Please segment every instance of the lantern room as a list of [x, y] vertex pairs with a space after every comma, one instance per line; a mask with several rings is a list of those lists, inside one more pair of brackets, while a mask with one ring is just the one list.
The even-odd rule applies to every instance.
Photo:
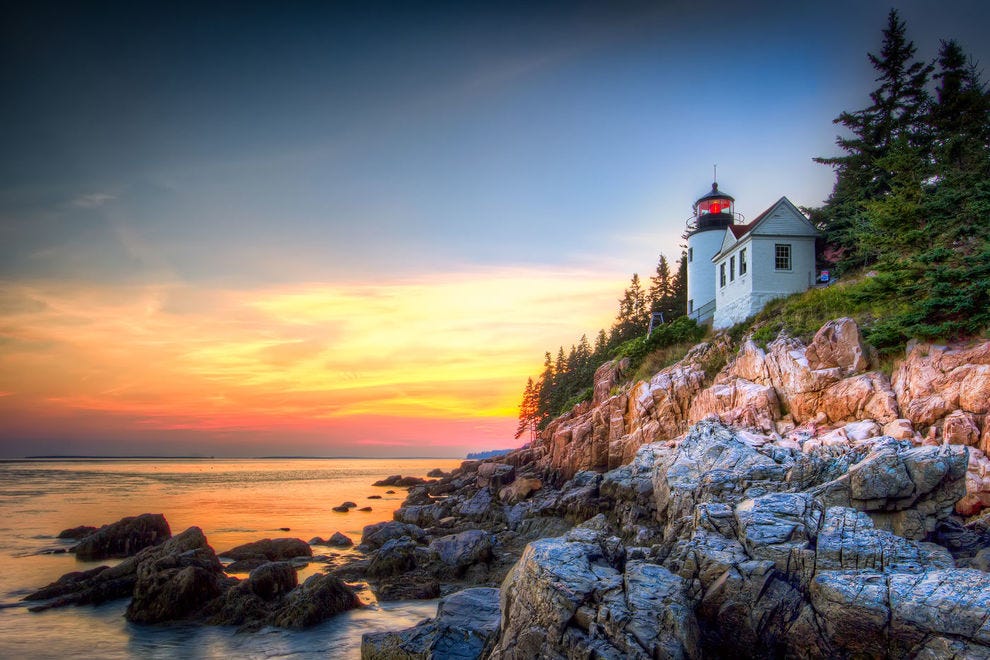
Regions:
[[714, 230], [723, 230], [734, 222], [734, 197], [718, 190], [718, 183], [713, 183], [710, 192], [696, 201], [693, 206], [694, 214], [687, 222], [687, 235]]
[[719, 191], [717, 183], [713, 183], [711, 192], [698, 200], [695, 204], [695, 213], [699, 217], [710, 214], [725, 214], [731, 217], [733, 214], [733, 209], [734, 197]]

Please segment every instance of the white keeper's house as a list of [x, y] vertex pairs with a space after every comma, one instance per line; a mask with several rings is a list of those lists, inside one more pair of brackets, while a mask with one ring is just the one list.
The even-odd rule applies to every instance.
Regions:
[[717, 183], [713, 183], [711, 191], [696, 201], [693, 208], [695, 214], [688, 220], [686, 234], [688, 249], [687, 315], [701, 323], [711, 320], [715, 329], [727, 328], [758, 312], [771, 300], [806, 290], [814, 285], [816, 273], [815, 244], [819, 233], [806, 217], [784, 196], [749, 223], [743, 224], [741, 216], [734, 212], [734, 198], [718, 189]]

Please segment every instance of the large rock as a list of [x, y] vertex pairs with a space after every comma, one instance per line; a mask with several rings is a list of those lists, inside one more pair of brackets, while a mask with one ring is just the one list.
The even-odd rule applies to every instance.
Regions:
[[545, 539], [529, 544], [519, 561], [506, 578], [501, 592], [502, 632], [491, 658], [528, 658], [597, 657], [610, 658], [699, 657], [698, 630], [684, 581], [661, 566], [639, 561], [626, 562], [619, 543], [598, 517], [559, 539]]
[[163, 514], [143, 514], [138, 516], [124, 518], [112, 524], [103, 526], [98, 530], [85, 536], [73, 549], [78, 559], [86, 561], [98, 561], [102, 559], [130, 557], [144, 548], [160, 544], [171, 537], [171, 531]]
[[420, 546], [408, 536], [389, 540], [373, 554], [367, 569], [367, 575], [374, 577], [387, 577], [401, 574], [429, 561], [430, 553], [427, 549]]
[[484, 657], [485, 652], [491, 647], [498, 633], [500, 621], [499, 589], [478, 587], [462, 590], [442, 599], [439, 604], [436, 617], [426, 620], [411, 628], [396, 632], [365, 633], [362, 637], [361, 660], [391, 660], [397, 658], [445, 658], [453, 660], [472, 660]]
[[801, 644], [805, 635], [796, 635], [791, 651], [806, 657], [916, 657], [920, 652], [963, 647], [963, 657], [990, 657], [990, 628], [987, 624], [987, 612], [990, 607], [990, 575], [980, 571], [965, 569], [946, 570], [941, 569], [915, 574], [889, 574], [854, 571], [823, 572], [815, 578], [810, 591], [810, 601], [796, 627], [803, 631], [817, 626], [819, 631], [815, 636], [820, 644], [809, 648]]
[[408, 537], [417, 542], [422, 542], [426, 540], [426, 534], [424, 530], [416, 525], [393, 521], [388, 521], [365, 526], [363, 529], [360, 547], [365, 551], [378, 549], [390, 540]]
[[980, 415], [990, 413], [990, 341], [966, 348], [955, 348], [925, 344], [910, 345], [905, 359], [897, 366], [892, 379], [893, 388], [903, 415], [922, 431], [955, 410], [959, 410]]
[[132, 599], [126, 611], [126, 619], [136, 623], [156, 623], [194, 618], [207, 603], [221, 594], [225, 585], [225, 577], [222, 566], [213, 551], [207, 547], [199, 547], [182, 552], [165, 552], [160, 557], [149, 558], [138, 565]]
[[515, 479], [511, 484], [504, 487], [499, 490], [499, 498], [503, 503], [510, 504], [515, 504], [525, 499], [535, 492], [541, 489], [543, 484], [541, 479], [529, 477], [523, 477]]
[[656, 467], [653, 477], [653, 489], [658, 519], [667, 526], [668, 535], [678, 535], [683, 527], [691, 523], [697, 505], [704, 502], [734, 505], [744, 499], [790, 488], [785, 481], [789, 466], [757, 451], [737, 436], [731, 429], [716, 421], [702, 421], [696, 425], [680, 445]]
[[779, 403], [776, 393], [772, 387], [755, 383], [739, 378], [717, 383], [699, 393], [691, 402], [689, 420], [693, 423], [714, 415], [726, 424], [769, 432], [775, 430], [775, 421], [781, 416]]
[[312, 575], [298, 588], [289, 593], [283, 604], [272, 615], [272, 624], [284, 628], [299, 630], [315, 625], [341, 612], [361, 606], [360, 600], [353, 590], [332, 574]]
[[144, 563], [191, 553], [201, 560], [205, 554], [212, 552], [201, 529], [192, 527], [159, 545], [148, 547], [112, 567], [101, 566], [88, 571], [65, 574], [55, 582], [24, 597], [28, 601], [48, 601], [31, 607], [33, 611], [69, 605], [97, 604], [118, 598], [130, 596], [133, 592], [138, 579], [138, 570]]
[[265, 539], [241, 545], [226, 551], [219, 553], [220, 556], [239, 561], [247, 560], [282, 561], [300, 557], [312, 557], [312, 550], [308, 543], [298, 538], [280, 538], [276, 539]]
[[478, 563], [489, 561], [492, 557], [492, 550], [493, 546], [491, 534], [481, 530], [469, 530], [458, 534], [443, 536], [432, 541], [430, 547], [444, 564], [456, 569], [463, 569]]
[[477, 469], [477, 484], [479, 488], [491, 488], [497, 491], [502, 487], [511, 483], [515, 478], [515, 468], [511, 465], [493, 462], [485, 462]]
[[353, 541], [349, 537], [338, 531], [333, 534], [326, 542], [326, 545], [337, 547], [349, 547], [354, 545]]
[[809, 368], [814, 370], [834, 368], [840, 368], [845, 375], [849, 375], [865, 371], [869, 365], [868, 352], [863, 342], [858, 326], [853, 319], [847, 317], [829, 321], [819, 329], [806, 351]]
[[867, 512], [879, 527], [912, 539], [922, 539], [950, 515], [956, 502], [966, 494], [967, 453], [965, 448], [956, 446], [914, 447], [911, 443], [885, 438], [877, 442], [865, 459], [850, 467], [848, 473], [826, 483], [814, 487], [810, 491], [827, 506], [851, 507]]

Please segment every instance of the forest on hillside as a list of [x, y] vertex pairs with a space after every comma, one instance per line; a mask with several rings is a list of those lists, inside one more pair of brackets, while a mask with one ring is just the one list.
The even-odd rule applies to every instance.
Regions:
[[[850, 305], [862, 300], [894, 310], [867, 327], [866, 339], [882, 352], [899, 351], [909, 339], [957, 339], [986, 332], [990, 325], [990, 97], [980, 68], [954, 39], [941, 41], [934, 61], [919, 61], [916, 48], [896, 10], [890, 10], [878, 53], [867, 53], [877, 84], [862, 109], [842, 111], [834, 121], [843, 131], [835, 140], [841, 154], [814, 159], [836, 172], [833, 190], [820, 208], [802, 209], [825, 236], [825, 249], [818, 264], [839, 274], [869, 273], [862, 284], [849, 292]], [[516, 437], [535, 434], [553, 418], [590, 397], [594, 371], [600, 364], [621, 355], [642, 359], [645, 353], [700, 338], [704, 330], [682, 315], [686, 306], [686, 256], [682, 253], [673, 274], [663, 254], [645, 290], [636, 273], [619, 301], [619, 311], [611, 328], [599, 330], [593, 347], [584, 334], [567, 354], [561, 346], [554, 357], [547, 351], [540, 376], [528, 379], [523, 394]], [[663, 312], [663, 323], [646, 337], [654, 312]]]

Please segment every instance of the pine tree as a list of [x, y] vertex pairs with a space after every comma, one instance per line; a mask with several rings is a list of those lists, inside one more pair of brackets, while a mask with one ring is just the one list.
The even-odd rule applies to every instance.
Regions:
[[682, 251], [678, 264], [677, 272], [672, 281], [670, 301], [671, 316], [671, 320], [677, 318], [686, 314], [687, 300], [687, 255], [686, 251]]
[[[883, 249], [886, 240], [900, 236], [890, 224], [903, 217], [908, 225], [917, 225], [917, 214], [910, 211], [917, 200], [917, 191], [928, 174], [930, 139], [925, 122], [929, 99], [925, 87], [933, 67], [914, 59], [916, 48], [907, 38], [905, 25], [895, 10], [890, 10], [879, 54], [868, 53], [869, 60], [878, 74], [876, 79], [881, 85], [870, 94], [871, 105], [861, 110], [841, 113], [834, 121], [848, 130], [853, 137], [837, 136], [836, 143], [845, 154], [840, 156], [816, 158], [816, 162], [832, 166], [836, 172], [836, 185], [825, 205], [814, 213], [812, 219], [825, 229], [828, 241], [845, 251], [844, 261], [852, 265], [867, 263], [878, 258], [879, 253], [863, 253], [860, 246], [877, 245]], [[903, 198], [884, 206], [887, 196], [895, 189]]]
[[548, 350], [545, 354], [543, 370], [538, 382], [537, 407], [537, 425], [539, 429], [544, 428], [550, 417], [555, 374], [553, 360]]
[[987, 236], [990, 232], [986, 219], [990, 213], [990, 97], [976, 67], [966, 56], [959, 44], [951, 41], [942, 41], [938, 59], [939, 71], [934, 77], [938, 82], [929, 120], [931, 126], [935, 175], [925, 203], [924, 215], [942, 220], [931, 226], [927, 238], [931, 244], [943, 243], [950, 246], [958, 242]]
[[646, 296], [642, 288], [638, 274], [634, 273], [629, 286], [624, 292], [622, 297], [619, 301], [619, 311], [610, 336], [610, 343], [614, 346], [639, 335], [646, 333], [649, 321], [649, 309]]
[[535, 432], [538, 416], [538, 391], [534, 384], [533, 380], [530, 376], [527, 381], [520, 406], [519, 419], [519, 424], [515, 433], [514, 438], [518, 439], [529, 430], [531, 439]]
[[[655, 273], [650, 279], [650, 286], [647, 297], [651, 313], [660, 312], [666, 312], [666, 307], [672, 294], [672, 278], [668, 262], [665, 256], [661, 253], [657, 265]], [[673, 318], [668, 313], [664, 313], [665, 320], [669, 321]]]

